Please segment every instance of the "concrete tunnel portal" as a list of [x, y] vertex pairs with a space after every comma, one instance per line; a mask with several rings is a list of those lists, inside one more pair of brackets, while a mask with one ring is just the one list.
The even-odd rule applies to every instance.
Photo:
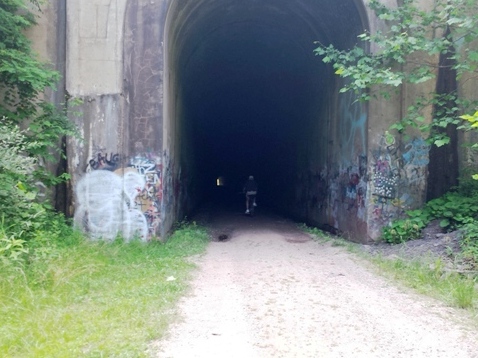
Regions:
[[346, 162], [352, 154], [341, 147], [337, 122], [341, 114], [338, 93], [339, 83], [330, 66], [326, 66], [313, 52], [315, 40], [345, 49], [355, 45], [358, 35], [366, 29], [363, 3], [352, 0], [294, 0], [235, 1], [231, 0], [173, 1], [169, 10], [165, 33], [165, 71], [169, 77], [165, 86], [164, 139], [179, 158], [181, 169], [188, 176], [186, 208], [181, 208], [184, 212], [214, 198], [217, 192], [216, 179], [223, 176], [229, 192], [221, 193], [222, 200], [234, 202], [244, 180], [252, 173], [260, 184], [260, 202], [294, 218], [317, 223], [328, 223], [326, 210], [320, 207], [319, 200], [325, 200], [324, 193], [315, 193], [314, 173], [340, 158]]

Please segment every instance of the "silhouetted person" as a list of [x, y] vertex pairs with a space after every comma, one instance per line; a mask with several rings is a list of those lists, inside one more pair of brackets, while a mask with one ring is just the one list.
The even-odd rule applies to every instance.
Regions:
[[252, 175], [250, 175], [244, 186], [243, 191], [245, 193], [246, 197], [246, 214], [249, 214], [251, 206], [249, 205], [257, 206], [256, 201], [256, 197], [258, 189], [258, 186]]

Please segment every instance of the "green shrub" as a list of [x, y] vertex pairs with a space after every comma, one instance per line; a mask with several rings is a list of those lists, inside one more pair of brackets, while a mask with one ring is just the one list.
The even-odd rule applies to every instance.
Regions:
[[407, 219], [400, 220], [396, 220], [391, 223], [391, 225], [384, 228], [382, 236], [383, 240], [388, 243], [395, 244], [401, 243], [419, 238], [422, 230], [423, 226], [421, 222], [417, 220]]
[[470, 225], [468, 230], [472, 233], [475, 224], [475, 220], [478, 216], [478, 184], [474, 181], [466, 179], [460, 179], [460, 186], [440, 197], [429, 201], [423, 208], [406, 212], [406, 218], [393, 221], [389, 226], [385, 227], [382, 232], [382, 236], [383, 240], [389, 243], [401, 243], [409, 240], [418, 239], [421, 235], [421, 230], [427, 226], [433, 220], [440, 220], [440, 226], [446, 231], [452, 231]]
[[43, 163], [50, 162], [57, 162], [62, 153], [61, 140], [66, 135], [77, 135], [74, 125], [66, 116], [63, 110], [45, 100], [43, 95], [46, 89], [54, 90], [60, 75], [57, 71], [52, 70], [49, 64], [41, 62], [31, 47], [31, 43], [26, 36], [26, 30], [36, 25], [36, 16], [31, 10], [36, 6], [41, 13], [40, 5], [43, 1], [26, 0], [0, 1], [0, 75], [0, 212], [3, 216], [2, 229], [6, 237], [30, 241], [42, 227], [47, 218], [47, 213], [51, 206], [46, 201], [40, 200], [40, 188], [49, 188], [69, 178], [66, 173], [57, 176], [49, 172]]
[[478, 213], [478, 196], [470, 196], [460, 192], [449, 192], [444, 195], [427, 203], [424, 209], [427, 212], [430, 219], [440, 219], [440, 226], [449, 231], [459, 228], [469, 223], [473, 222]]
[[457, 192], [463, 196], [478, 197], [478, 180], [474, 179], [475, 174], [478, 173], [478, 167], [471, 165], [465, 167], [462, 171], [461, 175], [458, 179], [459, 185], [455, 188]]
[[25, 240], [22, 240], [15, 237], [15, 235], [8, 235], [3, 228], [0, 228], [0, 263], [7, 265], [21, 261], [23, 257], [28, 253], [28, 249], [25, 245]]
[[35, 178], [31, 175], [35, 169], [36, 159], [27, 155], [32, 143], [28, 143], [25, 133], [19, 129], [17, 125], [13, 124], [2, 118], [0, 121], [0, 211], [2, 215], [3, 230], [16, 236], [29, 237], [45, 220], [45, 208], [40, 203], [36, 202], [38, 191], [35, 185]]

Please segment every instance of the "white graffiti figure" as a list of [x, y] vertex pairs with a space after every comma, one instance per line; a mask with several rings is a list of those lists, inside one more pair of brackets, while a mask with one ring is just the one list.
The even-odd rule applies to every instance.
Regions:
[[91, 172], [85, 175], [76, 186], [77, 208], [74, 219], [76, 224], [94, 240], [114, 240], [118, 235], [122, 235], [127, 241], [137, 237], [144, 241], [147, 239], [148, 229], [147, 221], [143, 213], [136, 208], [135, 199], [145, 187], [145, 178], [137, 172], [125, 172], [123, 176], [108, 171], [100, 170]]

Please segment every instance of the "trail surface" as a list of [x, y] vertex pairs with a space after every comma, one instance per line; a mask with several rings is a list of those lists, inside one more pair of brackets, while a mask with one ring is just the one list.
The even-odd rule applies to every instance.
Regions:
[[172, 327], [168, 336], [154, 345], [155, 356], [163, 358], [306, 357], [478, 357], [478, 333], [462, 311], [450, 308], [433, 300], [410, 292], [377, 275], [362, 261], [342, 248], [314, 241], [296, 228], [294, 224], [276, 217], [261, 217], [249, 218], [238, 215], [224, 214], [211, 222], [211, 229], [216, 238], [222, 234], [228, 235], [228, 241], [211, 243], [206, 254], [198, 259], [199, 268], [192, 283], [192, 292], [179, 303], [180, 321]]

